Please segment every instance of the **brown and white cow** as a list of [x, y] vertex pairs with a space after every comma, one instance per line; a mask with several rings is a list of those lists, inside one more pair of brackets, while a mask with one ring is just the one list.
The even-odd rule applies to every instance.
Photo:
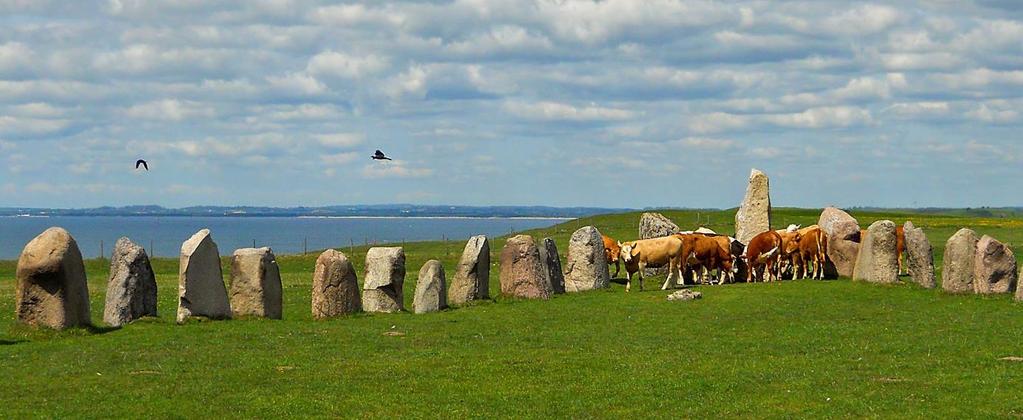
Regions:
[[782, 243], [779, 258], [780, 265], [779, 268], [779, 275], [791, 269], [792, 271], [792, 279], [797, 278], [797, 260], [799, 257], [799, 244], [802, 237], [801, 231], [797, 225], [790, 225], [788, 229], [775, 231], [781, 237]]
[[774, 230], [761, 233], [752, 238], [747, 245], [743, 258], [748, 268], [747, 273], [747, 283], [755, 281], [759, 277], [765, 277], [764, 281], [778, 280], [778, 265], [782, 249], [782, 237]]
[[668, 236], [656, 238], [645, 239], [616, 244], [620, 247], [620, 259], [624, 264], [627, 272], [628, 280], [626, 287], [627, 292], [631, 289], [632, 275], [638, 273], [640, 290], [643, 291], [643, 270], [648, 267], [661, 267], [668, 264], [669, 269], [667, 277], [662, 289], [666, 289], [673, 280], [680, 280], [682, 274], [678, 264], [681, 260], [680, 256], [682, 252], [682, 239], [676, 236]]
[[602, 237], [606, 261], [609, 267], [613, 263], [616, 271], [612, 277], [616, 278], [620, 272], [620, 247], [617, 241], [610, 237], [602, 234]]
[[683, 254], [684, 258], [681, 264], [682, 271], [687, 274], [692, 270], [700, 269], [699, 281], [703, 284], [708, 283], [708, 274], [712, 271], [717, 270], [718, 284], [722, 284], [726, 282], [734, 282], [735, 270], [737, 266], [735, 262], [736, 257], [731, 253], [732, 245], [735, 239], [724, 235], [695, 233], [693, 234], [675, 234], [683, 239]]
[[827, 260], [827, 239], [826, 234], [818, 225], [812, 225], [802, 232], [802, 237], [799, 243], [798, 266], [797, 271], [801, 271], [801, 278], [806, 278], [810, 277], [810, 265], [813, 264], [812, 278], [824, 280], [824, 266]]

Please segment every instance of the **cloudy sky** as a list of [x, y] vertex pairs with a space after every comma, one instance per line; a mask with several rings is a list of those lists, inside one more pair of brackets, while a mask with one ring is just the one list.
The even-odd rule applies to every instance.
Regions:
[[[135, 204], [320, 205], [360, 203], [537, 204], [543, 205], [733, 207], [740, 201], [751, 166], [771, 175], [773, 203], [788, 206], [951, 206], [1022, 205], [1023, 178], [1023, 11], [1014, 0], [897, 2], [852, 5], [844, 1], [562, 1], [477, 0], [324, 4], [283, 0], [205, 2], [0, 0], [0, 206], [76, 207]], [[150, 161], [152, 172], [137, 174], [132, 165], [139, 156]], [[376, 163], [368, 157], [378, 147], [396, 160]]]

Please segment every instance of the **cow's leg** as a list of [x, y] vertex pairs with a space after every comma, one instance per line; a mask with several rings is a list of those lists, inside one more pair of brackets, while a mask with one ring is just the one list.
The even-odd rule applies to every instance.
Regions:
[[627, 271], [627, 275], [626, 292], [629, 292], [631, 288], [632, 278], [632, 273], [628, 272], [628, 269]]
[[672, 258], [669, 262], [668, 272], [666, 276], [665, 282], [663, 284], [661, 290], [667, 290], [670, 284], [674, 289], [674, 285], [672, 282], [673, 278], [676, 274], [677, 266], [676, 267], [677, 262]]
[[620, 272], [620, 264], [619, 260], [614, 262], [615, 266], [615, 271], [614, 278], [617, 278]]

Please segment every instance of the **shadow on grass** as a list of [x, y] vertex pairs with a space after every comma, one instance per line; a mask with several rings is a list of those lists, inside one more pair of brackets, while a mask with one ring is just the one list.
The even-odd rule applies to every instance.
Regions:
[[12, 345], [17, 344], [29, 341], [24, 339], [16, 340], [0, 339], [0, 346]]

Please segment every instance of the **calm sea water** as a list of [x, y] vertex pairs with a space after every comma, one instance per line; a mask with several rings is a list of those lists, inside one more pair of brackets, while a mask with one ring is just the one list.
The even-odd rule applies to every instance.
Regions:
[[310, 250], [347, 247], [351, 244], [396, 243], [411, 241], [451, 239], [464, 239], [477, 234], [496, 236], [516, 231], [550, 226], [565, 220], [549, 218], [306, 218], [284, 217], [77, 217], [0, 217], [0, 259], [17, 259], [26, 243], [50, 226], [59, 226], [68, 230], [78, 243], [85, 258], [99, 257], [102, 243], [103, 252], [108, 258], [118, 237], [126, 236], [147, 249], [150, 255], [175, 257], [179, 255], [181, 244], [199, 229], [209, 228], [222, 255], [230, 255], [235, 249], [254, 246], [271, 246], [276, 254], [301, 253], [306, 246]]

